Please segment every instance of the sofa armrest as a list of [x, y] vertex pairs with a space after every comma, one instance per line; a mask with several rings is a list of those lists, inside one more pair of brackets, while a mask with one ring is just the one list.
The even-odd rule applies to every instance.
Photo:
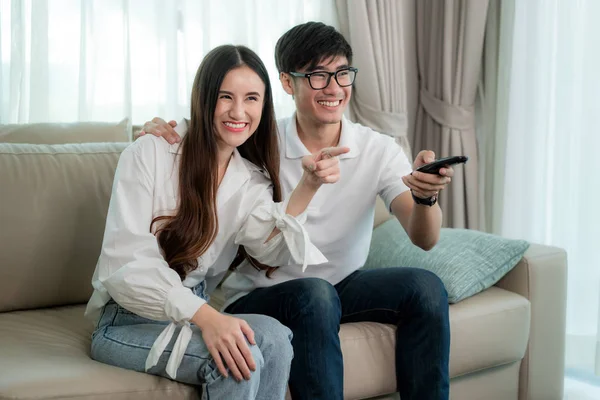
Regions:
[[530, 336], [527, 351], [521, 365], [520, 375], [519, 400], [559, 400], [563, 398], [565, 351], [567, 273], [567, 257], [564, 249], [536, 244], [531, 244], [523, 258], [515, 268], [495, 285], [501, 288], [517, 293], [529, 299], [531, 306]]

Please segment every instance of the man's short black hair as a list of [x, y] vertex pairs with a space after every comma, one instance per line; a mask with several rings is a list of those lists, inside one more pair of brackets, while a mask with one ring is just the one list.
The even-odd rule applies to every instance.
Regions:
[[303, 68], [309, 71], [314, 69], [320, 63], [338, 56], [346, 57], [350, 66], [352, 60], [352, 50], [350, 45], [340, 32], [337, 31], [334, 27], [326, 25], [320, 22], [308, 22], [293, 27], [280, 37], [275, 48], [275, 59], [277, 68], [279, 72], [293, 72]]

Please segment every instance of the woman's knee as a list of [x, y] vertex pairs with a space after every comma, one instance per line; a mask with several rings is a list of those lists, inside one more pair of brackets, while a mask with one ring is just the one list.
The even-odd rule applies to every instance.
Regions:
[[251, 355], [254, 362], [256, 366], [256, 371], [261, 371], [265, 363], [265, 356], [262, 349], [258, 346], [258, 342], [257, 345], [251, 345], [249, 346]]
[[253, 331], [256, 346], [251, 346], [251, 351], [260, 352], [261, 357], [268, 357], [275, 355], [286, 362], [291, 360], [293, 356], [293, 352], [291, 342], [293, 336], [290, 329], [275, 319], [268, 316], [251, 314], [243, 317], [248, 323]]

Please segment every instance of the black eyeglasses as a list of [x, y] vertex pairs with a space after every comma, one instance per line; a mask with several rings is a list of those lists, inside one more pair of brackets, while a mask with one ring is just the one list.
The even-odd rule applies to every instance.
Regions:
[[321, 90], [326, 88], [330, 83], [332, 75], [340, 87], [344, 87], [351, 86], [355, 79], [358, 69], [353, 67], [346, 67], [335, 72], [321, 71], [317, 71], [309, 73], [290, 72], [290, 75], [297, 77], [303, 77], [307, 78], [312, 89], [317, 90]]

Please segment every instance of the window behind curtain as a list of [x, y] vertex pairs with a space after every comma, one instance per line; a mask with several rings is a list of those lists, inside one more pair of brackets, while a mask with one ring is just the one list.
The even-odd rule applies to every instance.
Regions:
[[311, 20], [317, 20], [338, 27], [334, 0], [283, 1], [279, 0], [101, 0], [26, 0], [20, 1], [0, 0], [0, 124], [51, 121], [116, 121], [128, 116], [137, 125], [157, 115], [172, 120], [189, 115], [189, 101], [194, 75], [204, 55], [215, 46], [229, 43], [246, 45], [258, 53], [267, 67], [272, 81], [277, 117], [285, 117], [294, 111], [293, 100], [280, 88], [274, 61], [274, 46], [280, 35], [296, 24]]

